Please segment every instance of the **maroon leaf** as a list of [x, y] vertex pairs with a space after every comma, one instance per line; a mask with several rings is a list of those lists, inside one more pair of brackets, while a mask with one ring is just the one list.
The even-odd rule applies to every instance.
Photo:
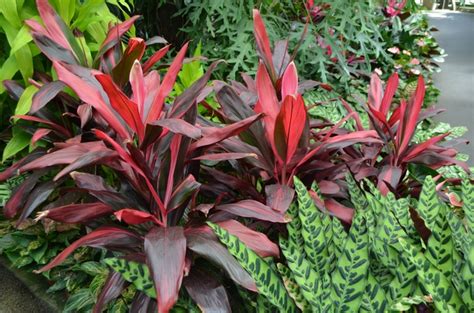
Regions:
[[28, 217], [29, 217], [34, 210], [45, 201], [46, 201], [51, 194], [54, 190], [58, 183], [51, 181], [46, 181], [36, 186], [30, 194], [28, 194], [28, 197], [20, 216], [17, 222], [16, 227], [20, 224]]
[[153, 215], [149, 213], [141, 211], [134, 209], [121, 209], [121, 210], [114, 213], [118, 220], [126, 223], [130, 225], [142, 224], [143, 223], [147, 222], [151, 222], [158, 225], [162, 225], [164, 224], [160, 221]]
[[123, 87], [128, 83], [131, 70], [133, 65], [136, 60], [141, 60], [142, 57], [145, 51], [145, 43], [143, 39], [139, 38], [130, 38], [126, 49], [123, 54], [121, 59], [117, 65], [113, 68], [112, 73], [113, 80], [118, 86]]
[[257, 290], [255, 283], [248, 273], [245, 271], [237, 261], [219, 241], [213, 232], [208, 226], [197, 228], [187, 228], [185, 233], [187, 240], [188, 248], [197, 254], [218, 265], [226, 271], [230, 278], [238, 284], [247, 289], [256, 292]]
[[285, 98], [280, 111], [275, 121], [274, 140], [276, 151], [284, 163], [290, 162], [296, 150], [304, 129], [306, 121], [306, 110], [303, 99], [301, 95], [297, 95], [297, 97], [290, 95]]
[[78, 248], [82, 246], [86, 246], [98, 248], [106, 248], [111, 250], [118, 251], [125, 249], [130, 250], [135, 250], [143, 243], [143, 239], [133, 232], [116, 227], [104, 226], [93, 231], [74, 242], [65, 249], [59, 254], [48, 264], [35, 272], [39, 273], [47, 271], [60, 264], [73, 252]]
[[36, 219], [39, 220], [44, 218], [48, 218], [58, 222], [67, 223], [86, 223], [100, 217], [108, 215], [112, 213], [113, 211], [112, 207], [106, 204], [99, 202], [89, 203], [72, 204], [54, 208], [43, 211], [39, 213]]
[[346, 223], [351, 224], [354, 213], [354, 210], [351, 208], [349, 208], [332, 199], [325, 199], [324, 202], [325, 206], [330, 213]]
[[254, 200], [244, 200], [229, 204], [225, 204], [216, 206], [216, 210], [224, 211], [232, 214], [238, 216], [258, 219], [271, 222], [278, 223], [284, 223], [288, 222], [288, 221], [283, 214], [274, 210], [268, 206]]
[[71, 133], [65, 128], [60, 125], [57, 124], [48, 120], [47, 120], [33, 116], [25, 115], [15, 115], [11, 117], [13, 118], [17, 118], [25, 120], [32, 121], [44, 124], [49, 126], [60, 134], [63, 134], [69, 137], [71, 137]]
[[146, 122], [149, 123], [156, 121], [159, 117], [162, 111], [163, 105], [165, 99], [171, 91], [173, 87], [176, 80], [178, 74], [182, 66], [185, 55], [188, 47], [188, 43], [186, 43], [181, 49], [178, 54], [173, 61], [166, 74], [154, 99], [147, 116]]
[[168, 51], [170, 47], [170, 45], [167, 45], [154, 53], [144, 64], [142, 68], [144, 73], [147, 73], [153, 66], [155, 64], [165, 56]]
[[212, 154], [207, 154], [203, 155], [193, 158], [193, 160], [204, 160], [219, 161], [234, 160], [249, 157], [257, 158], [257, 155], [253, 153], [216, 153]]
[[42, 108], [60, 93], [64, 89], [65, 85], [62, 81], [54, 81], [43, 85], [34, 95], [32, 99], [32, 104], [30, 110], [30, 115], [38, 111]]
[[200, 139], [191, 145], [191, 150], [211, 145], [238, 134], [249, 127], [253, 123], [261, 118], [262, 118], [262, 114], [257, 114], [245, 119], [227, 126], [221, 128], [215, 127], [202, 127], [203, 138]]
[[81, 168], [92, 165], [105, 162], [112, 159], [116, 158], [118, 155], [116, 152], [108, 149], [103, 149], [105, 150], [87, 152], [70, 164], [61, 170], [54, 178], [55, 181], [75, 170]]
[[132, 101], [115, 85], [110, 76], [102, 74], [95, 76], [102, 86], [108, 97], [112, 106], [119, 114], [124, 120], [137, 134], [142, 141], [144, 134], [144, 126], [141, 119], [137, 104]]
[[271, 207], [272, 209], [282, 213], [283, 215], [287, 211], [293, 199], [295, 191], [287, 185], [278, 184], [266, 185], [265, 190], [267, 205]]
[[225, 288], [222, 284], [208, 273], [202, 270], [193, 269], [193, 271], [184, 279], [183, 283], [189, 295], [203, 312], [215, 312], [230, 313], [231, 309]]
[[383, 195], [385, 195], [391, 190], [384, 184], [388, 184], [391, 188], [396, 189], [399, 183], [402, 176], [402, 169], [398, 167], [389, 165], [384, 165], [386, 166], [383, 166], [378, 176], [378, 184], [377, 186]]
[[31, 144], [34, 145], [40, 140], [44, 137], [48, 135], [52, 130], [51, 129], [43, 128], [38, 128], [33, 135], [31, 139]]
[[164, 228], [154, 227], [145, 237], [145, 241], [144, 245], [147, 258], [147, 263], [150, 269], [153, 279], [157, 295], [158, 309], [158, 313], [167, 313], [173, 306], [177, 300], [183, 277], [186, 251], [186, 239], [182, 227], [168, 227]]
[[390, 77], [387, 82], [385, 90], [384, 95], [381, 102], [380, 112], [386, 116], [388, 114], [392, 100], [398, 87], [398, 82], [399, 78], [397, 73], [393, 73]]
[[253, 230], [245, 226], [239, 222], [235, 220], [228, 220], [221, 222], [217, 222], [218, 225], [223, 228], [231, 234], [238, 237], [244, 244], [254, 251], [260, 256], [264, 258], [269, 256], [279, 258], [279, 249], [277, 245], [268, 239], [268, 237], [262, 233]]
[[182, 205], [191, 198], [190, 197], [198, 191], [201, 185], [200, 183], [196, 181], [192, 175], [188, 175], [179, 185], [175, 187], [171, 196], [169, 203], [167, 203], [167, 208], [168, 212], [172, 211]]
[[201, 136], [201, 130], [197, 127], [188, 123], [185, 120], [176, 118], [166, 118], [168, 119], [163, 119], [150, 123], [153, 125], [163, 127], [174, 133], [183, 135], [193, 139], [199, 139]]
[[268, 37], [264, 23], [258, 10], [254, 9], [253, 11], [254, 27], [254, 35], [256, 40], [257, 46], [257, 50], [260, 56], [264, 62], [271, 76], [276, 80], [274, 69], [270, 44], [269, 37]]
[[131, 18], [122, 23], [120, 23], [109, 29], [106, 39], [102, 43], [98, 53], [95, 58], [97, 60], [104, 55], [107, 50], [114, 46], [119, 42], [121, 37], [133, 26], [133, 23], [140, 17], [137, 15], [131, 17]]
[[127, 281], [125, 281], [121, 273], [113, 271], [110, 271], [108, 276], [103, 286], [95, 304], [93, 309], [93, 313], [101, 313], [106, 305], [111, 301], [117, 299], [121, 295], [123, 291], [129, 284]]
[[9, 199], [6, 203], [3, 209], [3, 213], [5, 217], [10, 219], [17, 215], [20, 210], [23, 206], [27, 199], [25, 195], [29, 195], [42, 175], [45, 174], [41, 171], [39, 171], [34, 173], [23, 181], [23, 182], [14, 189]]
[[378, 111], [380, 110], [383, 94], [382, 83], [379, 77], [375, 72], [371, 76], [369, 92], [368, 97], [368, 101], [369, 107], [370, 107]]

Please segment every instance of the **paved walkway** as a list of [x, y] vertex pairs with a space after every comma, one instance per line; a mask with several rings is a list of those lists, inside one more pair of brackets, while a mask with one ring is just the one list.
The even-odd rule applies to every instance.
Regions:
[[23, 283], [18, 280], [12, 273], [0, 265], [0, 313], [54, 313], [47, 306], [36, 298]]
[[444, 48], [448, 55], [445, 60], [441, 65], [442, 71], [434, 76], [435, 84], [441, 91], [438, 106], [448, 109], [439, 116], [440, 120], [450, 123], [453, 126], [465, 126], [469, 128], [469, 132], [465, 134], [465, 138], [472, 142], [468, 145], [457, 146], [459, 150], [470, 155], [470, 165], [474, 165], [474, 14], [470, 13], [463, 13], [448, 11], [435, 11], [428, 14], [431, 25], [439, 29], [434, 35], [441, 47]]

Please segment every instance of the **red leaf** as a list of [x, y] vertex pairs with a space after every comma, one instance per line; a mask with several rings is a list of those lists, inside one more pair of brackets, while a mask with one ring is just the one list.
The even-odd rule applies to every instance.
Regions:
[[264, 62], [272, 77], [272, 78], [276, 79], [274, 71], [274, 68], [272, 59], [272, 55], [269, 38], [267, 34], [265, 26], [260, 14], [259, 10], [255, 9], [253, 10], [254, 28], [254, 34], [256, 41], [257, 46], [257, 50], [260, 56]]
[[209, 260], [213, 263], [218, 265], [227, 272], [230, 278], [238, 284], [247, 289], [256, 292], [257, 290], [255, 283], [251, 277], [221, 243], [211, 229], [207, 225], [199, 228], [186, 228], [185, 232], [188, 248], [198, 255]]
[[294, 63], [295, 62], [291, 62], [286, 69], [283, 75], [282, 79], [281, 94], [281, 98], [284, 99], [289, 95], [296, 95], [298, 91], [298, 77], [296, 67]]
[[157, 121], [151, 123], [151, 125], [161, 126], [176, 134], [180, 134], [188, 137], [194, 139], [199, 139], [201, 136], [201, 130], [197, 127], [189, 123], [182, 119], [174, 118], [168, 118], [166, 119], [161, 119]]
[[417, 156], [425, 150], [432, 145], [433, 145], [440, 141], [450, 134], [451, 133], [446, 133], [441, 135], [431, 138], [424, 142], [420, 144], [414, 145], [416, 146], [411, 147], [407, 154], [403, 159], [403, 162], [406, 162], [411, 159]]
[[170, 45], [167, 45], [154, 53], [144, 64], [143, 67], [143, 72], [146, 73], [152, 68], [154, 64], [155, 64], [165, 56], [168, 51], [170, 47]]
[[171, 91], [173, 87], [176, 80], [178, 74], [181, 69], [186, 52], [187, 51], [188, 43], [186, 43], [181, 49], [178, 54], [173, 61], [166, 74], [164, 77], [161, 85], [158, 92], [153, 100], [150, 110], [146, 119], [146, 123], [150, 123], [158, 119], [162, 111], [163, 106], [165, 99]]
[[330, 213], [346, 223], [351, 224], [354, 213], [354, 210], [351, 208], [349, 208], [332, 199], [325, 199], [324, 202], [325, 206]]
[[15, 115], [11, 117], [13, 118], [17, 118], [30, 121], [41, 123], [49, 126], [60, 134], [67, 135], [65, 136], [71, 137], [71, 134], [67, 129], [60, 125], [55, 123], [48, 120], [47, 120], [33, 116], [27, 115]]
[[73, 51], [69, 41], [64, 32], [67, 31], [71, 32], [64, 22], [51, 6], [47, 0], [37, 0], [36, 5], [39, 13], [45, 25], [50, 38], [59, 44], [63, 47]]
[[388, 184], [392, 189], [396, 189], [400, 181], [402, 175], [402, 171], [399, 167], [388, 165], [384, 165], [386, 166], [383, 166], [378, 176], [378, 184], [377, 186], [383, 195], [385, 195], [391, 190], [385, 185]]
[[123, 277], [121, 273], [113, 271], [110, 271], [98, 297], [93, 309], [93, 313], [102, 313], [105, 306], [111, 301], [117, 298], [121, 295], [123, 291], [129, 284]]
[[35, 272], [39, 273], [47, 271], [60, 264], [72, 253], [78, 248], [82, 246], [86, 246], [98, 248], [106, 248], [115, 251], [126, 249], [132, 251], [142, 244], [143, 240], [142, 238], [133, 232], [116, 227], [105, 226], [97, 229], [84, 236], [71, 244], [58, 255], [48, 264]]
[[124, 120], [137, 134], [141, 141], [144, 136], [144, 126], [141, 119], [138, 109], [137, 104], [132, 101], [115, 85], [110, 76], [104, 74], [100, 74], [95, 76], [102, 86], [108, 97], [112, 106], [119, 114]]
[[267, 205], [271, 207], [272, 209], [282, 213], [283, 215], [287, 211], [293, 199], [295, 191], [287, 185], [279, 184], [275, 184], [271, 185], [267, 185], [265, 188], [266, 200]]
[[51, 129], [42, 128], [38, 128], [33, 135], [31, 139], [31, 145], [35, 145], [36, 142], [45, 136], [47, 136], [51, 131]]
[[149, 213], [141, 211], [134, 209], [122, 209], [114, 213], [118, 220], [126, 223], [130, 225], [142, 224], [143, 223], [147, 222], [151, 222], [158, 225], [162, 225], [161, 221], [160, 221], [153, 215]]
[[383, 91], [382, 87], [382, 83], [379, 77], [375, 72], [371, 76], [370, 85], [369, 89], [368, 102], [369, 106], [378, 111], [380, 110], [380, 106], [382, 101], [382, 95]]
[[277, 98], [276, 93], [270, 78], [266, 69], [262, 62], [260, 63], [257, 71], [256, 82], [257, 87], [258, 101], [255, 107], [255, 112], [265, 114], [263, 119], [267, 136], [268, 139], [275, 151], [274, 137], [274, 133], [275, 121], [280, 111], [280, 106]]
[[264, 258], [269, 256], [279, 258], [279, 249], [277, 245], [268, 239], [268, 237], [262, 233], [253, 230], [245, 226], [239, 222], [235, 220], [228, 220], [221, 222], [217, 222], [218, 225], [226, 230], [231, 234], [238, 237], [244, 244], [254, 251], [260, 256]]
[[43, 168], [56, 165], [65, 164], [69, 164], [75, 161], [86, 153], [96, 151], [107, 150], [106, 146], [100, 141], [94, 141], [96, 142], [91, 142], [75, 144], [65, 147], [49, 153], [19, 168], [19, 172], [24, 172], [35, 169]]
[[232, 214], [238, 216], [252, 218], [277, 223], [284, 223], [289, 222], [282, 213], [278, 212], [267, 206], [257, 201], [253, 200], [243, 200], [241, 201], [229, 204], [225, 204], [216, 206], [216, 210], [224, 211]]
[[130, 72], [130, 76], [129, 78], [133, 96], [132, 97], [132, 101], [137, 104], [139, 114], [144, 122], [144, 109], [146, 98], [146, 90], [145, 81], [140, 62], [137, 60], [135, 60]]
[[219, 161], [234, 160], [249, 157], [257, 158], [257, 155], [253, 153], [215, 153], [211, 154], [207, 154], [196, 157], [191, 160], [206, 160]]
[[209, 312], [232, 313], [225, 287], [220, 282], [207, 272], [193, 268], [193, 271], [188, 276], [184, 278], [183, 283], [189, 295], [198, 306], [202, 312]]
[[131, 38], [128, 43], [128, 45], [121, 58], [118, 64], [113, 68], [112, 72], [112, 76], [114, 81], [118, 86], [123, 87], [128, 83], [131, 69], [133, 65], [136, 60], [141, 60], [145, 50], [145, 43], [143, 39], [139, 38]]
[[36, 112], [42, 108], [54, 98], [64, 89], [65, 85], [62, 81], [54, 81], [45, 84], [34, 94], [32, 100], [32, 104], [29, 112], [32, 114]]
[[133, 24], [140, 16], [136, 15], [127, 20], [112, 27], [108, 31], [106, 39], [102, 43], [99, 52], [96, 56], [96, 59], [101, 58], [104, 53], [119, 42], [121, 37], [133, 26]]
[[[422, 107], [425, 94], [425, 86], [423, 76], [420, 75], [418, 79], [418, 84], [415, 92], [410, 99], [408, 103], [407, 108], [402, 116], [403, 116], [403, 127], [401, 130], [402, 134], [402, 138], [400, 143], [399, 152], [402, 153], [408, 146], [414, 133], [418, 120], [419, 115]], [[399, 127], [402, 127], [401, 123]]]
[[150, 269], [153, 279], [157, 295], [158, 309], [158, 313], [167, 313], [173, 306], [177, 300], [184, 273], [185, 258], [186, 252], [186, 240], [182, 227], [154, 227], [145, 237], [145, 251], [147, 258], [147, 263]]
[[104, 101], [100, 92], [100, 84], [93, 78], [93, 74], [100, 73], [95, 71], [87, 72], [88, 77], [86, 77], [80, 72], [85, 70], [82, 68], [59, 63], [57, 62], [53, 62], [54, 69], [56, 70], [59, 79], [64, 82], [70, 87], [71, 87], [81, 100], [93, 106], [100, 114], [121, 137], [125, 139], [131, 139], [129, 132], [109, 106]]
[[385, 117], [388, 114], [392, 100], [398, 87], [398, 83], [399, 79], [397, 73], [393, 73], [390, 77], [387, 82], [384, 95], [382, 99], [380, 110], [380, 111]]
[[300, 94], [296, 97], [289, 95], [284, 100], [280, 112], [277, 117], [275, 124], [274, 140], [277, 151], [284, 163], [289, 163], [295, 153], [306, 123], [306, 110], [303, 99]]
[[36, 220], [47, 218], [60, 222], [65, 223], [85, 223], [100, 217], [111, 214], [113, 211], [112, 207], [106, 204], [99, 202], [89, 203], [72, 204], [54, 208], [43, 211], [38, 214]]
[[77, 169], [95, 164], [100, 163], [113, 159], [114, 159], [119, 155], [115, 151], [108, 149], [103, 149], [105, 150], [87, 152], [73, 162], [72, 162], [67, 166], [60, 171], [54, 178], [55, 181], [66, 175], [71, 172]]
[[252, 125], [255, 121], [259, 120], [262, 116], [262, 114], [257, 114], [245, 119], [230, 125], [225, 126], [221, 128], [215, 127], [202, 127], [203, 138], [200, 139], [191, 145], [190, 151], [195, 149], [211, 145], [233, 136], [235, 136]]

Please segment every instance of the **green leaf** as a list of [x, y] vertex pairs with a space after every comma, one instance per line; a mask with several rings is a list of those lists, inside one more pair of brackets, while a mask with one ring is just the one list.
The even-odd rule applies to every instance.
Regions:
[[[9, 56], [2, 65], [0, 69], [0, 81], [2, 81], [10, 79], [17, 73], [18, 69], [16, 58], [15, 56]], [[2, 83], [1, 85], [0, 83], [0, 94], [4, 92], [5, 92], [5, 88]]]
[[4, 162], [11, 157], [15, 155], [29, 145], [31, 138], [31, 136], [27, 133], [23, 131], [20, 127], [16, 126], [14, 126], [12, 130], [12, 137], [5, 147], [4, 151], [3, 152], [2, 162]]
[[359, 307], [363, 297], [367, 284], [367, 280], [369, 261], [369, 247], [368, 234], [364, 218], [362, 213], [356, 213], [347, 239], [344, 248], [343, 252], [337, 263], [336, 271], [333, 275], [333, 290], [332, 295], [335, 306], [338, 312], [347, 312], [356, 311]]
[[63, 313], [73, 313], [86, 311], [90, 311], [95, 301], [94, 295], [92, 293], [89, 289], [80, 289], [71, 295], [68, 299], [63, 310]]
[[31, 85], [26, 88], [22, 94], [15, 109], [15, 115], [24, 115], [28, 113], [31, 107], [32, 102], [32, 98], [38, 89], [36, 86]]
[[22, 27], [17, 34], [12, 44], [11, 43], [10, 54], [11, 55], [15, 54], [18, 50], [26, 45], [33, 40], [29, 32], [30, 31], [28, 26], [24, 25]]
[[11, 25], [15, 27], [20, 28], [22, 24], [22, 22], [18, 14], [17, 1], [18, 0], [0, 0], [0, 12], [3, 13], [3, 14], [5, 18]]
[[156, 299], [156, 291], [154, 287], [153, 281], [148, 267], [144, 264], [132, 261], [128, 261], [120, 258], [108, 258], [104, 260], [104, 263], [108, 265], [115, 271], [120, 273], [125, 280], [131, 283], [139, 290], [144, 292], [148, 296]]
[[227, 246], [228, 250], [237, 260], [241, 265], [251, 276], [255, 281], [258, 291], [268, 299], [271, 303], [284, 312], [296, 312], [297, 309], [292, 299], [286, 290], [284, 285], [279, 276], [269, 265], [269, 264], [241, 242], [237, 237], [230, 234], [227, 231], [215, 224], [208, 222], [207, 224], [211, 227], [216, 235], [223, 244]]
[[[29, 78], [31, 78], [33, 74], [34, 69], [33, 66], [33, 59], [31, 51], [29, 45], [25, 45], [15, 51], [14, 55], [19, 66], [19, 69], [22, 75], [24, 82], [27, 83]], [[36, 91], [36, 87], [34, 87], [35, 89]]]

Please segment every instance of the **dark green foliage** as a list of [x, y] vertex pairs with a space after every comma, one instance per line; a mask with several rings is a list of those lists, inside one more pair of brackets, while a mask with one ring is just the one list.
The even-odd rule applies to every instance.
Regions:
[[208, 222], [209, 225], [222, 243], [227, 246], [228, 250], [251, 276], [253, 278], [260, 293], [266, 297], [270, 303], [277, 307], [280, 310], [284, 312], [295, 312], [296, 308], [295, 304], [289, 295], [282, 281], [277, 273], [267, 262], [246, 246], [235, 236], [228, 233], [227, 231], [215, 224]]
[[[462, 187], [463, 212], [455, 211], [439, 199], [431, 176], [426, 178], [419, 200], [397, 199], [390, 193], [385, 198], [368, 182], [362, 190], [352, 177], [347, 177], [349, 192], [356, 211], [351, 228], [347, 234], [337, 220], [316, 209], [308, 192], [302, 183], [295, 177], [298, 207], [294, 206], [290, 212], [292, 220], [288, 225], [288, 238], [280, 237], [280, 245], [287, 264], [277, 264], [286, 287], [300, 309], [305, 312], [383, 312], [389, 310], [411, 310], [411, 306], [423, 305], [432, 307], [438, 312], [472, 312], [473, 252], [471, 229], [462, 225], [470, 223], [474, 190], [473, 185], [466, 181]], [[425, 246], [411, 218], [409, 208], [413, 204], [431, 233]], [[336, 268], [325, 267], [318, 262], [331, 259], [331, 251], [336, 252]], [[332, 233], [324, 227], [326, 219], [332, 227]], [[314, 238], [322, 238], [319, 233], [323, 228], [325, 236], [320, 242]]]

